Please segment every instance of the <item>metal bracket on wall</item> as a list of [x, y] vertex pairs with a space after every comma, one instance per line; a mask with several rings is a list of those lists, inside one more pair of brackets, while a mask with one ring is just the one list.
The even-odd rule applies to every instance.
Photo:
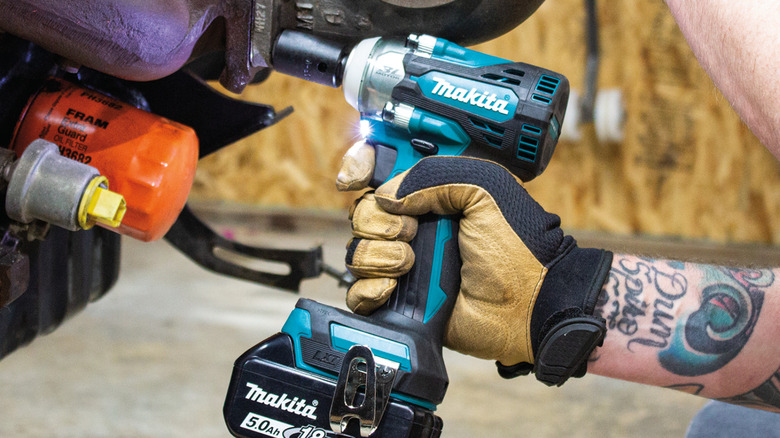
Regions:
[[[322, 248], [318, 247], [305, 250], [286, 250], [255, 247], [229, 240], [219, 235], [194, 215], [186, 205], [178, 219], [166, 236], [166, 240], [197, 264], [211, 271], [237, 278], [283, 289], [298, 292], [302, 279], [318, 277], [322, 272]], [[252, 269], [218, 256], [219, 251], [231, 253], [253, 261], [279, 263], [287, 265], [289, 273], [285, 275]]]
[[226, 146], [272, 125], [292, 113], [292, 106], [278, 112], [271, 106], [234, 99], [220, 93], [203, 81], [187, 71], [181, 70], [172, 75], [159, 80], [148, 82], [128, 82], [130, 87], [138, 90], [144, 97], [151, 112], [189, 126], [195, 130], [199, 140], [199, 157], [203, 158]]

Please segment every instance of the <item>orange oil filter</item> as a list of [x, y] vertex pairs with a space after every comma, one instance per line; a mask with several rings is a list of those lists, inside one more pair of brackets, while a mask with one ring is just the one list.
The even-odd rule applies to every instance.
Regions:
[[198, 139], [192, 128], [155, 115], [99, 93], [59, 79], [51, 78], [31, 99], [16, 128], [11, 147], [19, 157], [32, 141], [41, 138], [57, 144], [62, 155], [92, 166], [108, 179], [112, 190], [124, 196], [127, 204], [127, 210], [123, 222], [116, 231], [143, 241], [152, 241], [161, 238], [172, 226], [185, 204], [193, 182], [198, 158]]

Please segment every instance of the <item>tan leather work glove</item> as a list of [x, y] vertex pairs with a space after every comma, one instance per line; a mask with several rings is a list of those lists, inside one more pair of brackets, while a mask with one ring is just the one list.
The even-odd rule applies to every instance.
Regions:
[[[521, 183], [502, 166], [483, 160], [460, 157], [433, 156], [425, 159], [362, 198], [351, 211], [354, 238], [349, 247], [346, 266], [359, 278], [347, 294], [347, 305], [357, 313], [368, 314], [383, 304], [392, 293], [398, 277], [408, 271], [414, 261], [411, 248], [407, 243], [414, 235], [415, 226], [413, 217], [431, 212], [440, 215], [461, 214], [458, 242], [462, 261], [460, 293], [445, 332], [444, 345], [460, 352], [482, 358], [498, 360], [500, 374], [509, 377], [534, 371], [539, 379], [549, 384], [562, 384], [570, 375], [584, 375], [588, 354], [602, 341], [605, 330], [603, 321], [591, 315], [611, 262], [611, 253], [601, 250], [578, 248], [573, 238], [563, 235], [558, 217], [548, 213], [528, 195]], [[352, 189], [362, 185], [373, 169], [367, 145], [357, 145], [348, 153], [339, 176], [339, 186]]]

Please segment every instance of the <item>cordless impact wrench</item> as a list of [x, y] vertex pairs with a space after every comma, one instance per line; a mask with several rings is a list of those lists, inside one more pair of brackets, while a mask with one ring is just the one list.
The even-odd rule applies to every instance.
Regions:
[[[418, 233], [411, 243], [416, 261], [411, 271], [399, 279], [398, 286], [387, 303], [368, 318], [301, 298], [280, 332], [255, 346], [236, 361], [224, 409], [225, 420], [231, 432], [238, 437], [435, 437], [441, 434], [442, 420], [433, 413], [447, 391], [448, 379], [442, 357], [442, 336], [459, 291], [461, 263], [457, 245], [458, 217], [420, 216]], [[376, 187], [429, 155], [464, 155], [498, 162], [526, 182], [545, 170], [557, 142], [568, 98], [569, 84], [563, 75], [531, 65], [518, 63], [466, 49], [445, 40], [425, 35], [411, 35], [406, 39], [370, 38], [350, 49], [297, 31], [283, 31], [272, 53], [276, 71], [334, 87], [342, 86], [347, 102], [359, 111], [367, 142], [376, 149], [376, 166], [371, 185]]]

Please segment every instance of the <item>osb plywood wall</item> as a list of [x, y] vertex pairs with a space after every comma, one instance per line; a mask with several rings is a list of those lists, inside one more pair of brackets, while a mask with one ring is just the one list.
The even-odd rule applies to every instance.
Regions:
[[[599, 1], [602, 58], [598, 86], [622, 89], [626, 109], [625, 138], [621, 144], [598, 143], [591, 125], [583, 127], [580, 142], [561, 142], [546, 173], [526, 186], [545, 208], [562, 216], [564, 228], [703, 238], [719, 241], [780, 242], [780, 166], [742, 123], [699, 66], [662, 1], [638, 0], [630, 2]], [[355, 196], [336, 192], [334, 182], [342, 153], [358, 137], [354, 127], [358, 116], [344, 101], [340, 91], [276, 75], [265, 83], [246, 92], [243, 97], [282, 108], [292, 104], [296, 111], [285, 121], [200, 163], [193, 194], [194, 199], [221, 199], [264, 205], [344, 210]], [[582, 90], [584, 73], [584, 10], [582, 0], [548, 0], [532, 18], [511, 33], [476, 48], [498, 56], [543, 66], [567, 75], [574, 89]]]

